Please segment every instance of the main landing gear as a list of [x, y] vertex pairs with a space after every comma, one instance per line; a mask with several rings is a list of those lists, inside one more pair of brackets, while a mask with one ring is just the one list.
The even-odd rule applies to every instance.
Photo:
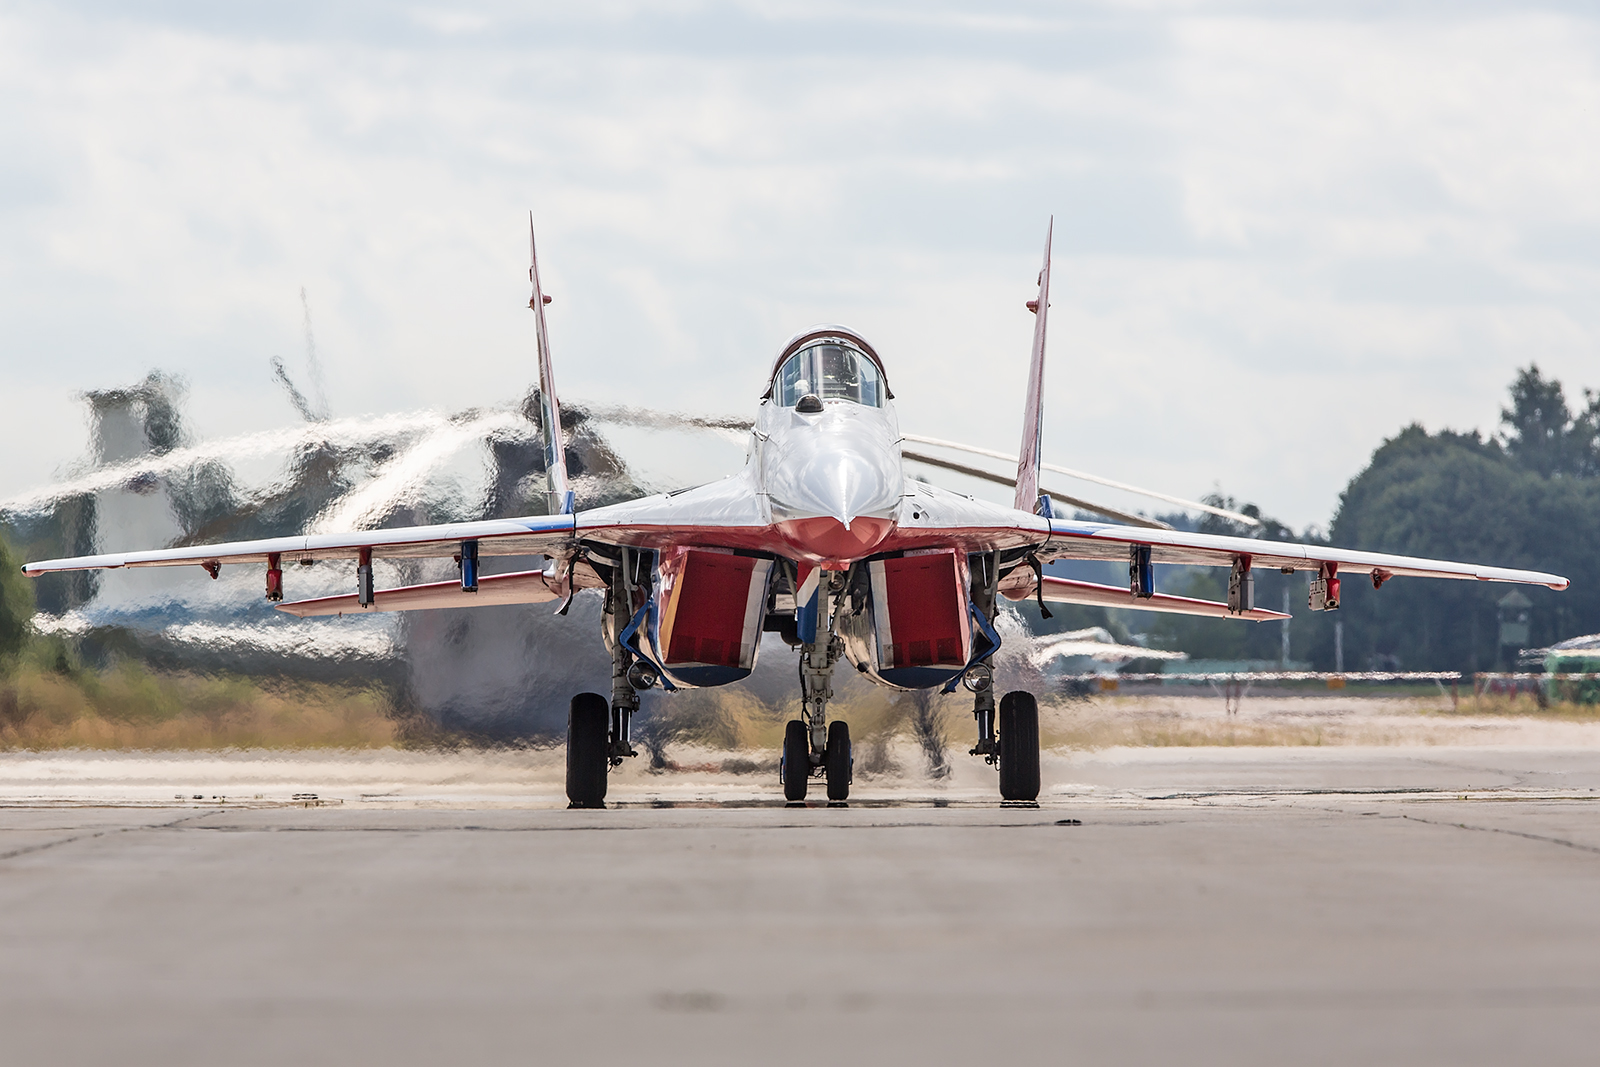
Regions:
[[636, 753], [629, 740], [631, 717], [638, 705], [637, 694], [630, 689], [631, 702], [618, 702], [615, 697], [610, 701], [597, 693], [580, 693], [572, 699], [569, 714], [567, 745], [566, 791], [571, 808], [601, 808], [605, 806], [608, 771]]
[[[621, 765], [623, 759], [637, 754], [630, 741], [631, 717], [638, 707], [638, 696], [630, 684], [626, 698], [619, 700], [615, 693], [611, 701], [597, 693], [580, 693], [572, 699], [569, 714], [567, 745], [566, 789], [570, 808], [604, 808], [609, 769]], [[654, 684], [654, 675], [634, 670], [630, 678]], [[622, 667], [624, 685], [630, 680], [629, 664]]]
[[651, 663], [637, 658], [619, 638], [637, 596], [628, 571], [633, 562], [625, 549], [620, 566], [612, 568], [612, 584], [607, 600], [607, 612], [604, 623], [612, 658], [612, 692], [610, 700], [597, 693], [580, 693], [572, 699], [569, 715], [567, 747], [566, 790], [571, 808], [604, 808], [608, 771], [638, 753], [631, 744], [631, 717], [640, 707], [638, 691], [653, 687], [659, 681]]
[[572, 698], [569, 715], [566, 755], [566, 792], [572, 808], [603, 808], [607, 787], [610, 711], [606, 698], [597, 693], [581, 693]]
[[1037, 799], [1040, 789], [1040, 747], [1037, 703], [1032, 694], [1020, 690], [1005, 694], [999, 704], [999, 748], [998, 755], [1000, 788], [1002, 800], [1031, 802]]
[[972, 755], [982, 755], [990, 765], [998, 765], [1001, 797], [1003, 801], [1036, 802], [1040, 788], [1040, 744], [1037, 702], [1033, 695], [1024, 691], [1009, 692], [1000, 699], [997, 709], [993, 693], [992, 674], [986, 668], [981, 671], [973, 669], [965, 683], [975, 694], [974, 713], [978, 727], [979, 741], [970, 751]]

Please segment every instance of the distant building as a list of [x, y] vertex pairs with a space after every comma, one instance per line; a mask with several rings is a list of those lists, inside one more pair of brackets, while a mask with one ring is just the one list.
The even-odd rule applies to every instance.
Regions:
[[1499, 638], [1498, 645], [1502, 662], [1507, 659], [1506, 649], [1521, 649], [1530, 641], [1532, 602], [1518, 590], [1513, 589], [1498, 601], [1497, 606], [1499, 621]]

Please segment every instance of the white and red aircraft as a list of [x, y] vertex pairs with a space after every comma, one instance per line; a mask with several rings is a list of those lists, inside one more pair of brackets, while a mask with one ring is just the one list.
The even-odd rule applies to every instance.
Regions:
[[[574, 807], [603, 806], [609, 769], [635, 753], [628, 739], [640, 689], [726, 685], [751, 674], [763, 632], [777, 632], [798, 649], [803, 718], [788, 722], [779, 774], [788, 800], [803, 800], [811, 777], [824, 777], [829, 800], [846, 799], [853, 761], [847, 722], [827, 719], [831, 673], [841, 656], [878, 684], [901, 689], [966, 688], [974, 694], [978, 741], [972, 752], [997, 765], [1004, 800], [1035, 800], [1041, 784], [1036, 698], [1022, 691], [995, 698], [990, 660], [1001, 642], [992, 624], [998, 596], [1259, 620], [1288, 618], [1253, 605], [1252, 567], [1312, 572], [1310, 609], [1336, 610], [1342, 574], [1368, 575], [1375, 587], [1398, 575], [1529, 583], [1564, 589], [1568, 581], [1552, 574], [1315, 546], [1060, 518], [1039, 488], [1043, 375], [1050, 277], [1049, 234], [1036, 299], [1026, 306], [1036, 315], [1014, 507], [996, 506], [907, 477], [905, 439], [898, 426], [885, 365], [869, 342], [848, 327], [825, 325], [802, 331], [780, 349], [755, 419], [745, 468], [720, 482], [579, 512], [568, 484], [537, 257], [531, 267], [550, 513], [526, 518], [288, 537], [27, 563], [26, 574], [96, 568], [200, 565], [215, 578], [224, 564], [265, 566], [267, 599], [282, 601], [285, 565], [344, 559], [356, 562], [356, 593], [277, 605], [295, 616], [564, 601], [587, 587], [605, 591], [602, 637], [612, 655], [611, 696], [583, 692], [572, 697], [567, 738], [567, 794]], [[1211, 602], [1155, 592], [1153, 563], [1229, 567], [1228, 602]], [[374, 559], [455, 558], [460, 581], [376, 590]], [[1043, 576], [1041, 564], [1060, 559], [1127, 561], [1130, 583], [1124, 588]], [[479, 577], [483, 556], [545, 555], [544, 569]]]

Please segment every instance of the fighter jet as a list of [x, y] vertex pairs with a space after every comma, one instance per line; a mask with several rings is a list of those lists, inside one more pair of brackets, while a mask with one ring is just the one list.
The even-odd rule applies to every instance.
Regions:
[[[1051, 267], [1048, 228], [1037, 296], [1025, 306], [1035, 316], [1030, 367], [1012, 507], [992, 504], [909, 477], [905, 463], [929, 458], [903, 449], [904, 442], [941, 443], [901, 433], [886, 364], [866, 337], [843, 325], [820, 325], [801, 331], [780, 347], [755, 414], [744, 469], [712, 484], [579, 511], [569, 486], [543, 294], [531, 231], [529, 251], [549, 513], [521, 518], [299, 536], [29, 562], [25, 574], [104, 568], [198, 565], [216, 579], [223, 565], [264, 567], [266, 599], [300, 617], [560, 601], [562, 613], [581, 589], [603, 591], [602, 638], [611, 655], [610, 693], [582, 692], [570, 698], [565, 788], [572, 807], [604, 806], [609, 770], [635, 754], [629, 730], [642, 690], [731, 685], [751, 675], [764, 632], [777, 632], [797, 651], [801, 716], [787, 724], [780, 763], [782, 793], [789, 802], [804, 801], [812, 778], [821, 778], [830, 802], [849, 798], [853, 764], [848, 722], [829, 718], [832, 673], [842, 658], [875, 683], [900, 690], [965, 689], [972, 694], [977, 738], [971, 752], [997, 767], [1002, 800], [1034, 801], [1041, 787], [1037, 699], [1023, 691], [996, 696], [991, 661], [1002, 641], [993, 624], [1000, 598], [1086, 604], [1261, 621], [1288, 617], [1253, 604], [1253, 568], [1311, 572], [1309, 609], [1337, 610], [1343, 576], [1366, 575], [1376, 589], [1397, 575], [1567, 586], [1567, 579], [1553, 574], [1274, 541], [1175, 531], [1130, 515], [1125, 523], [1097, 523], [1057, 513], [1057, 498], [1040, 491], [1042, 403]], [[355, 562], [355, 592], [284, 603], [286, 568], [332, 560]], [[1228, 600], [1215, 602], [1156, 592], [1156, 563], [1228, 567]], [[454, 559], [458, 580], [383, 589], [375, 588], [374, 560]], [[1054, 560], [1124, 561], [1129, 568], [1126, 588], [1047, 576], [1041, 568]], [[545, 556], [543, 569], [480, 576], [485, 556]]]

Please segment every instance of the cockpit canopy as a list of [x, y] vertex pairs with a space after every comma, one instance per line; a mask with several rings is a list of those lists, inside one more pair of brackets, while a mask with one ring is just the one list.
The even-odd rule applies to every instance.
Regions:
[[871, 407], [881, 407], [886, 399], [892, 397], [876, 357], [865, 344], [852, 337], [814, 332], [798, 338], [785, 349], [789, 354], [779, 360], [768, 395], [781, 407], [793, 407], [805, 396], [814, 395], [823, 400], [845, 400]]

